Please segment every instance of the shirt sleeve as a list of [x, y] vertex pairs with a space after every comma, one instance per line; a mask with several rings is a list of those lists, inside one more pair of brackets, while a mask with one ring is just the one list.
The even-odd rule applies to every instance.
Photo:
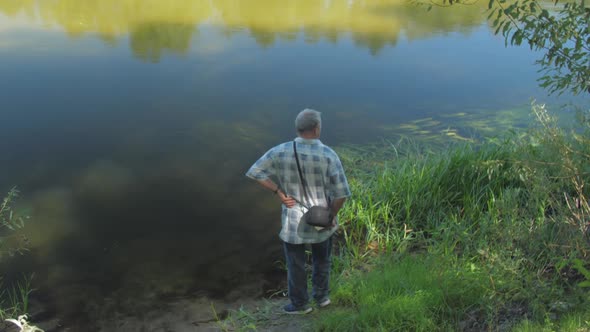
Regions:
[[246, 175], [248, 177], [255, 180], [265, 180], [274, 175], [275, 175], [273, 156], [273, 150], [271, 149], [265, 153], [262, 157], [253, 164], [247, 172]]
[[332, 199], [336, 199], [351, 196], [349, 185], [346, 177], [344, 171], [343, 167], [339, 158], [335, 154], [334, 161], [330, 165], [328, 172], [329, 172], [329, 183], [330, 185], [329, 192]]

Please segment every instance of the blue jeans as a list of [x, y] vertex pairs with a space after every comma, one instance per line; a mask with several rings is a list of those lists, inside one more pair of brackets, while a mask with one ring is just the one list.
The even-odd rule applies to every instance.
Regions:
[[[305, 269], [306, 257], [305, 250], [306, 244], [292, 244], [284, 242], [284, 249], [288, 271], [288, 293], [291, 303], [298, 308], [307, 306], [309, 299], [307, 285], [307, 273]], [[312, 258], [312, 295], [316, 302], [320, 302], [328, 298], [329, 294], [329, 283], [331, 264], [332, 236], [327, 240], [320, 243], [311, 244]]]

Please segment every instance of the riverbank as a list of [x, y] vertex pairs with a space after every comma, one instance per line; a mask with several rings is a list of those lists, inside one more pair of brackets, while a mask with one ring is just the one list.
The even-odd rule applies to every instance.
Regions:
[[590, 209], [588, 197], [590, 142], [589, 122], [582, 120], [573, 128], [562, 128], [542, 106], [533, 106], [533, 112], [538, 121], [527, 131], [515, 132], [476, 144], [453, 145], [441, 150], [427, 152], [416, 144], [383, 146], [384, 153], [367, 158], [362, 149], [341, 151], [344, 166], [348, 170], [353, 195], [340, 213], [342, 250], [335, 256], [332, 277], [332, 309], [310, 318], [310, 330], [325, 331], [447, 331], [590, 331], [590, 313], [588, 309], [590, 278], [588, 259], [590, 248], [588, 233]]
[[[306, 322], [283, 314], [282, 306], [288, 302], [284, 296], [277, 295], [270, 299], [252, 295], [251, 284], [233, 290], [233, 295], [222, 298], [213, 298], [203, 295], [185, 296], [163, 299], [137, 298], [129, 299], [110, 297], [99, 299], [88, 298], [82, 307], [95, 307], [94, 312], [79, 311], [80, 316], [61, 317], [45, 303], [32, 296], [29, 305], [28, 322], [46, 332], [70, 332], [83, 331], [87, 332], [126, 331], [158, 332], [165, 331], [181, 332], [186, 331], [201, 331], [244, 330], [256, 323], [258, 330], [271, 331], [300, 331]], [[0, 331], [7, 332], [19, 332], [18, 328], [13, 323], [1, 322]], [[130, 305], [122, 306], [120, 301], [127, 301]], [[111, 311], [116, 306], [119, 310]]]

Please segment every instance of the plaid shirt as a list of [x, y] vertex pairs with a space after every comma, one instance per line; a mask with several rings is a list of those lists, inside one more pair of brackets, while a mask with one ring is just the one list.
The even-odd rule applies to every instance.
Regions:
[[[282, 191], [287, 195], [292, 197], [308, 206], [318, 205], [327, 207], [332, 200], [351, 196], [348, 183], [341, 163], [336, 153], [330, 148], [317, 139], [304, 139], [299, 137], [295, 139], [301, 170], [308, 186], [307, 191], [308, 200], [304, 197], [293, 148], [293, 142], [286, 142], [275, 147], [266, 152], [247, 172], [245, 176], [257, 180], [265, 180], [272, 177], [277, 181]], [[307, 209], [301, 204], [296, 204], [293, 208], [282, 207], [282, 227], [279, 237], [285, 242], [294, 244], [311, 243], [317, 243], [325, 241], [336, 231], [337, 227], [318, 231], [314, 227], [299, 222], [301, 217]]]

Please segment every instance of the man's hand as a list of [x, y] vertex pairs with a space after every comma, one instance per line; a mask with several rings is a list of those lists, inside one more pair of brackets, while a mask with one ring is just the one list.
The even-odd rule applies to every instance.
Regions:
[[278, 194], [282, 202], [287, 208], [291, 208], [295, 206], [296, 202], [295, 199], [289, 196], [286, 196], [284, 193], [280, 192]]

